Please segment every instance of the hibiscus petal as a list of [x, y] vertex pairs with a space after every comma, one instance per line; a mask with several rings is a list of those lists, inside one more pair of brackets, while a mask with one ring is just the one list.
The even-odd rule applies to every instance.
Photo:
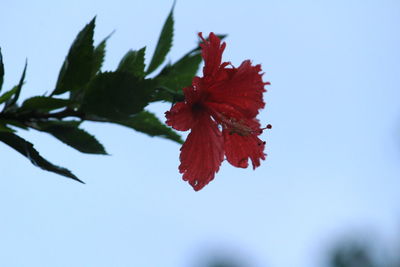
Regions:
[[264, 142], [259, 139], [256, 134], [242, 136], [236, 133], [233, 133], [228, 130], [223, 130], [224, 144], [224, 148], [226, 157], [229, 163], [236, 167], [247, 168], [248, 166], [248, 160], [250, 157], [254, 169], [260, 165], [260, 159], [265, 160], [265, 156], [264, 151], [265, 146]]
[[205, 64], [203, 68], [203, 76], [212, 76], [219, 70], [221, 63], [222, 58], [222, 54], [226, 46], [226, 44], [224, 41], [221, 45], [221, 41], [212, 31], [209, 35], [209, 39], [205, 40], [202, 35], [202, 33], [199, 33], [199, 37], [204, 41], [200, 45], [202, 49], [202, 56], [204, 60]]
[[193, 112], [192, 114], [191, 106], [183, 102], [179, 102], [175, 104], [174, 105], [170, 111], [165, 112], [165, 115], [167, 119], [166, 124], [173, 127], [175, 129], [180, 131], [184, 131], [189, 130], [192, 126], [194, 122]]
[[263, 100], [263, 92], [265, 92], [264, 86], [270, 83], [264, 83], [262, 79], [261, 69], [261, 65], [252, 66], [250, 61], [246, 59], [238, 68], [230, 69], [225, 69], [228, 78], [223, 81], [215, 83], [209, 88], [210, 96], [207, 101], [227, 104], [232, 106], [235, 109], [239, 111], [246, 117], [253, 118], [258, 114], [258, 110], [263, 108], [265, 104]]
[[181, 163], [178, 170], [183, 174], [183, 180], [188, 181], [193, 188], [197, 191], [201, 189], [211, 181], [214, 177], [216, 172], [218, 171], [224, 156], [223, 147], [223, 140], [222, 135], [217, 125], [207, 113], [201, 115], [197, 121], [182, 147], [180, 157]]

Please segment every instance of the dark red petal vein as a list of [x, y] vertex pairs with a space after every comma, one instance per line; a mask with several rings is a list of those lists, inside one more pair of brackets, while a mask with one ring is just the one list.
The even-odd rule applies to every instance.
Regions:
[[201, 189], [213, 179], [216, 172], [218, 171], [224, 156], [223, 147], [223, 138], [221, 133], [218, 128], [217, 124], [213, 121], [207, 113], [202, 113], [193, 127], [191, 132], [187, 138], [181, 149], [181, 153], [180, 157], [181, 163], [179, 167], [180, 173], [183, 173], [183, 180], [188, 181], [193, 188], [197, 191]]

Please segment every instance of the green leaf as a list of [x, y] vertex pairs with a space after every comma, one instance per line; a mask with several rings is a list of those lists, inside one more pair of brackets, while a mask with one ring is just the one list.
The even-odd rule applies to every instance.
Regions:
[[5, 124], [1, 123], [0, 126], [0, 132], [10, 132], [8, 133], [16, 132], [14, 130], [10, 128]]
[[42, 157], [39, 153], [34, 147], [33, 144], [16, 135], [12, 133], [4, 132], [0, 132], [0, 141], [8, 145], [13, 148], [21, 154], [28, 158], [32, 164], [43, 169], [47, 171], [53, 172], [70, 178], [82, 183], [82, 181], [77, 178], [74, 174], [67, 169], [54, 165]]
[[121, 60], [117, 69], [117, 71], [124, 71], [133, 73], [135, 76], [140, 77], [144, 77], [145, 75], [145, 70], [144, 72], [145, 65], [144, 60], [145, 62], [145, 51], [146, 47], [143, 47], [143, 48], [137, 51], [131, 51], [133, 50], [128, 51], [125, 55]]
[[152, 81], [138, 78], [131, 73], [125, 72], [105, 72], [97, 75], [92, 81], [88, 87], [83, 98], [81, 109], [84, 113], [98, 116], [103, 118], [114, 119], [125, 119], [132, 115], [142, 111], [149, 101], [153, 86]]
[[173, 6], [166, 20], [160, 35], [155, 51], [149, 66], [146, 73], [149, 74], [153, 72], [155, 70], [164, 62], [165, 58], [169, 51], [172, 45], [173, 33], [173, 27], [174, 23], [173, 16], [173, 10], [174, 6]]
[[64, 62], [60, 71], [55, 90], [53, 91], [52, 95], [58, 95], [70, 91], [75, 91], [83, 88], [89, 81], [92, 75], [95, 62], [94, 57], [93, 37], [95, 25], [95, 17], [93, 20], [83, 28], [74, 41]]
[[27, 60], [25, 63], [25, 66], [21, 77], [19, 83], [16, 87], [14, 94], [12, 94], [12, 98], [7, 99], [4, 110], [8, 109], [8, 108], [13, 106], [17, 101], [20, 95], [21, 90], [24, 83], [26, 73], [27, 65]]
[[104, 61], [106, 44], [106, 40], [103, 40], [94, 50], [94, 60], [93, 65], [92, 76], [93, 76], [99, 72], [100, 72], [102, 66]]
[[55, 98], [43, 96], [36, 96], [25, 100], [19, 109], [19, 111], [31, 110], [47, 112], [48, 111], [65, 107], [70, 103], [70, 100], [65, 99]]
[[20, 122], [16, 120], [8, 119], [4, 120], [2, 120], [2, 123], [6, 124], [10, 124], [8, 125], [16, 127], [26, 130], [30, 130], [29, 129], [27, 126]]
[[107, 40], [111, 37], [114, 32], [113, 32], [110, 34], [99, 43], [94, 50], [94, 58], [92, 76], [96, 75], [99, 71], [100, 72], [102, 65], [104, 61], [106, 45]]
[[183, 142], [180, 136], [173, 130], [161, 122], [154, 114], [147, 111], [143, 111], [126, 120], [120, 121], [115, 121], [115, 123], [131, 128], [135, 130], [146, 134], [150, 136], [158, 136], [164, 138], [169, 139], [182, 144]]
[[96, 138], [85, 131], [78, 128], [80, 123], [79, 121], [69, 121], [65, 122], [51, 121], [43, 122], [37, 123], [38, 129], [53, 135], [55, 137], [64, 143], [83, 153], [96, 154], [107, 154], [103, 146]]
[[176, 64], [166, 66], [159, 75], [155, 78], [158, 86], [166, 87], [176, 92], [182, 92], [183, 88], [191, 85], [193, 77], [195, 76], [197, 72], [202, 59], [200, 53], [195, 52], [185, 56], [175, 63]]
[[1, 47], [0, 49], [0, 91], [1, 91], [4, 79], [4, 67], [2, 55], [1, 51]]
[[16, 93], [17, 89], [18, 86], [14, 86], [12, 89], [6, 92], [0, 96], [0, 104], [6, 102], [8, 100]]

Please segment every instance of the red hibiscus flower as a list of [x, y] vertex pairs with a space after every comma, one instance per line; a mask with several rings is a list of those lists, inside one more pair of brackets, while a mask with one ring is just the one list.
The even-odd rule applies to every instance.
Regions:
[[191, 86], [184, 88], [184, 102], [175, 103], [170, 111], [166, 112], [167, 124], [180, 131], [191, 131], [181, 149], [179, 170], [183, 175], [183, 180], [188, 181], [193, 188], [197, 191], [201, 189], [213, 179], [225, 156], [229, 163], [236, 167], [247, 168], [249, 158], [254, 169], [260, 165], [260, 160], [265, 160], [264, 148], [266, 144], [257, 137], [263, 132], [256, 117], [261, 109], [265, 106], [263, 99], [264, 86], [270, 83], [262, 81], [261, 65], [252, 66], [250, 60], [245, 60], [237, 69], [228, 62], [221, 62], [222, 54], [226, 45], [214, 33], [210, 33], [208, 41], [204, 39], [200, 32], [202, 55], [204, 60], [203, 77], [194, 77]]

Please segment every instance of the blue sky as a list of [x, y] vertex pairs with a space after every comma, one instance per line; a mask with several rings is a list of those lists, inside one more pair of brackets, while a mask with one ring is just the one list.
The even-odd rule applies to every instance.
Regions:
[[[272, 83], [265, 95], [267, 105], [259, 117], [263, 124], [272, 123], [273, 129], [265, 133], [268, 157], [256, 171], [236, 169], [225, 162], [215, 180], [198, 193], [182, 180], [178, 172], [179, 145], [168, 141], [149, 137], [118, 126], [87, 123], [83, 127], [96, 135], [112, 156], [97, 156], [80, 154], [45, 134], [31, 131], [20, 134], [32, 142], [50, 160], [71, 169], [88, 184], [83, 185], [37, 169], [24, 158], [4, 145], [0, 145], [2, 175], [0, 190], [0, 266], [66, 266], [152, 266], [175, 267], [190, 266], [214, 253], [233, 254], [257, 267], [320, 266], [324, 254], [331, 244], [343, 237], [359, 235], [389, 246], [399, 237], [400, 117], [398, 78], [400, 74], [400, 38], [398, 31], [400, 8], [398, 1], [202, 1], [182, 1], [176, 3], [174, 45], [168, 59], [174, 61], [196, 44], [198, 31], [229, 34], [224, 59], [238, 66], [245, 58], [262, 64], [266, 79]], [[104, 69], [114, 69], [127, 50], [147, 46], [147, 60], [153, 51], [162, 25], [172, 5], [171, 1], [34, 1], [4, 1], [0, 13], [0, 42], [6, 69], [4, 89], [10, 88], [19, 80], [26, 57], [28, 61], [27, 81], [21, 98], [42, 94], [53, 89], [60, 67], [72, 41], [83, 26], [97, 14], [96, 43], [116, 29], [108, 44]], [[156, 104], [148, 107], [162, 118], [164, 111], [171, 107], [167, 104]]]

